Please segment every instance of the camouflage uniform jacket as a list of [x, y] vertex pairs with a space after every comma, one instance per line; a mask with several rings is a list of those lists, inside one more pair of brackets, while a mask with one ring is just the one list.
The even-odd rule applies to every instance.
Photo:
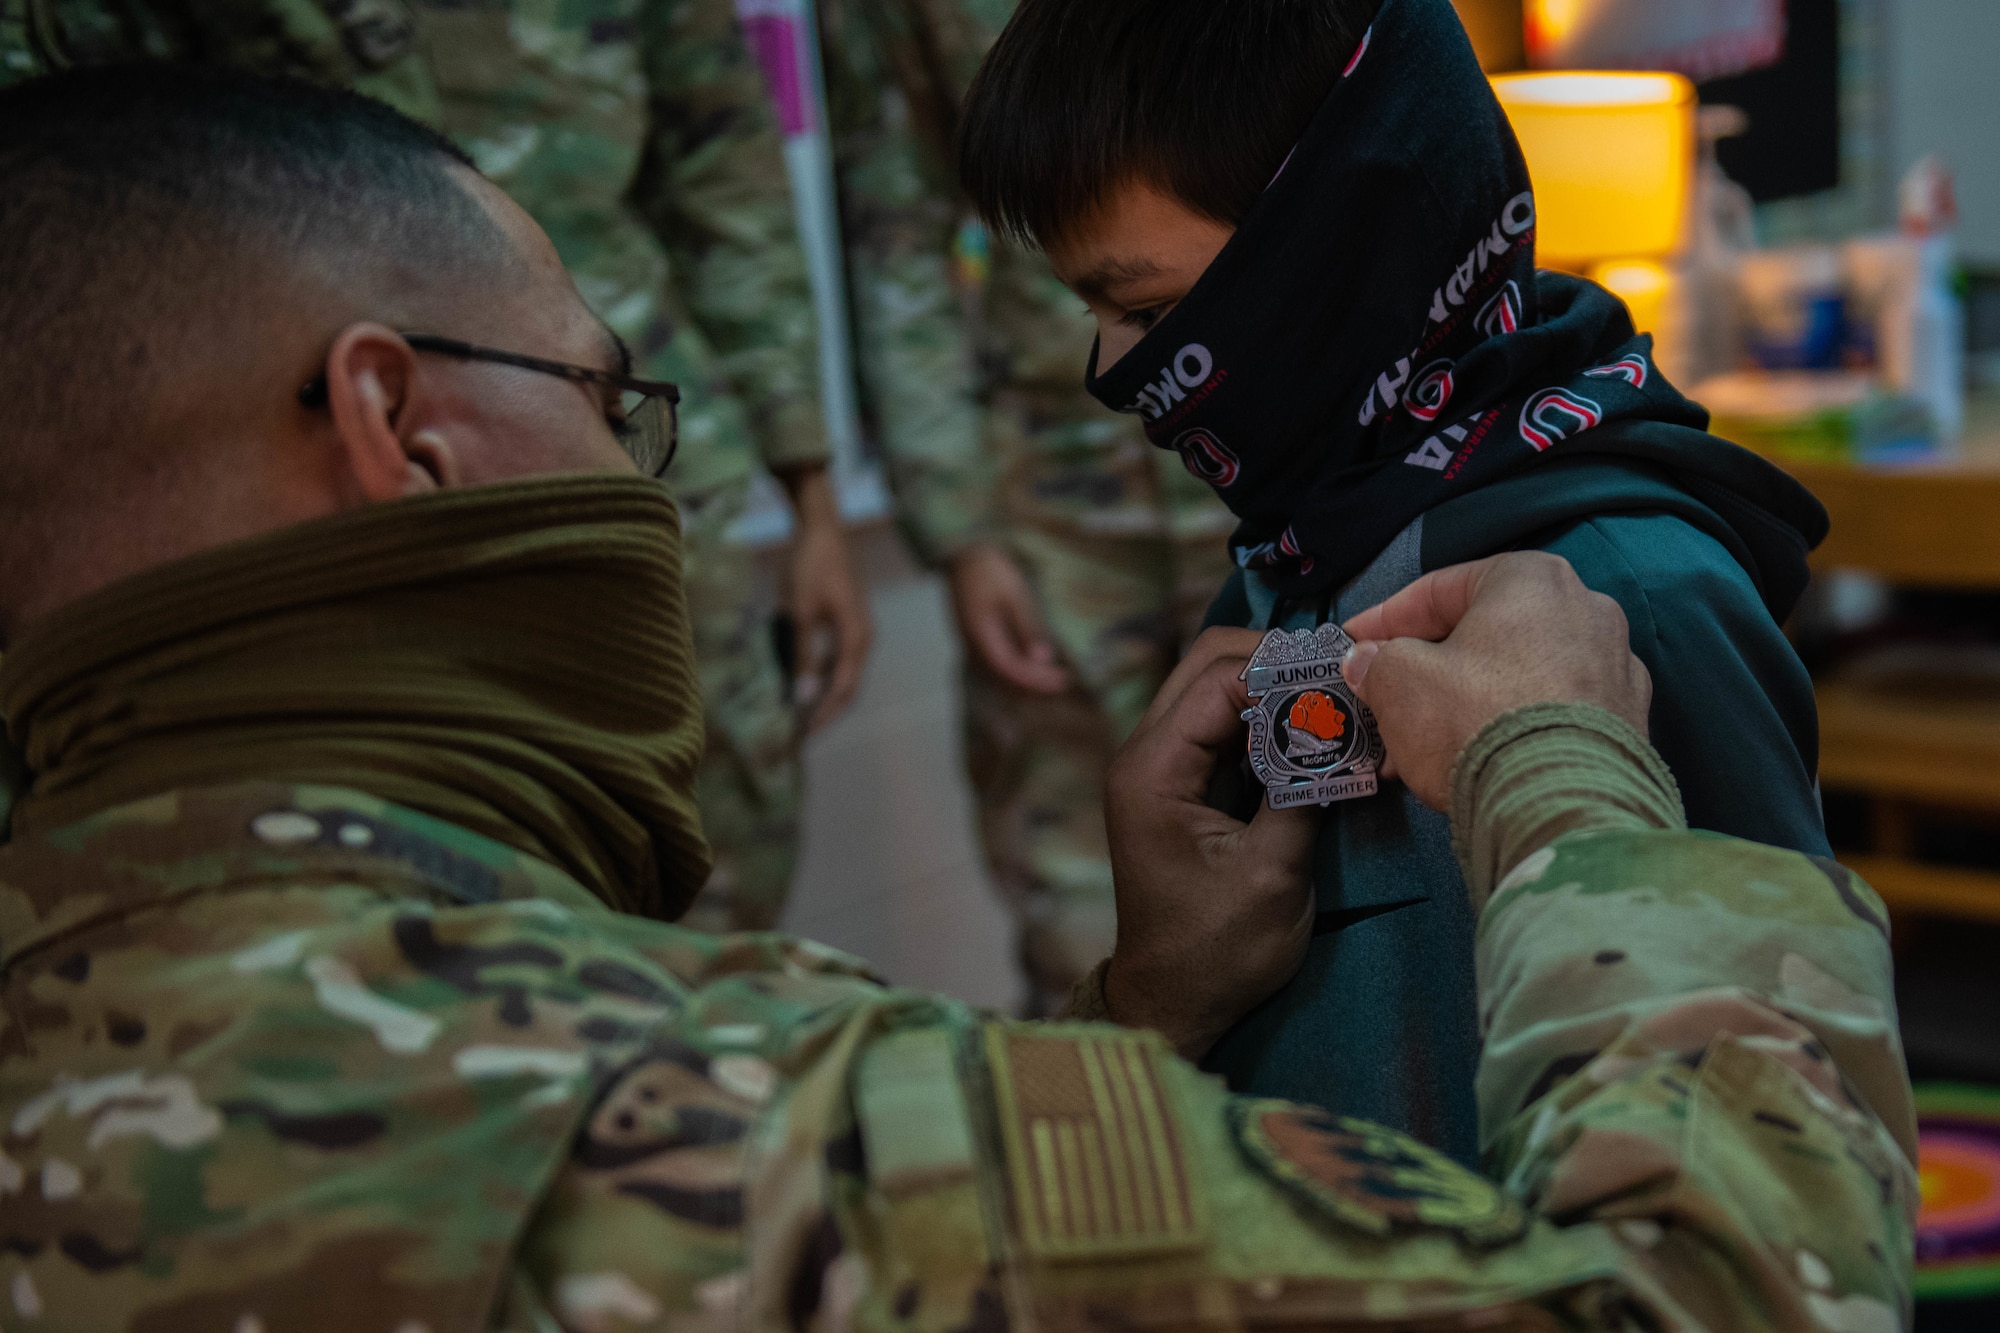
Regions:
[[147, 799], [0, 850], [0, 1304], [7, 1329], [457, 1330], [1187, 1328], [1290, 1326], [1895, 1330], [1906, 1318], [1914, 1178], [1880, 904], [1864, 886], [1795, 854], [1685, 831], [1572, 834], [1530, 857], [1497, 888], [1481, 927], [1490, 1182], [1393, 1133], [1290, 1104], [1233, 1098], [1147, 1034], [1106, 1026], [1013, 1023], [874, 981], [852, 959], [775, 936], [710, 937], [608, 911], [558, 872], [466, 832], [349, 791], [249, 784]]
[[0, 84], [64, 66], [149, 58], [193, 59], [354, 87], [446, 130], [548, 233], [586, 301], [632, 348], [642, 373], [683, 382], [682, 451], [672, 479], [684, 495], [746, 480], [757, 456], [774, 468], [826, 460], [818, 403], [816, 336], [803, 254], [797, 242], [777, 123], [762, 79], [727, 0], [414, 0], [0, 0]]
[[854, 291], [864, 394], [896, 491], [903, 525], [920, 552], [932, 559], [1021, 523], [1075, 538], [1223, 539], [1234, 522], [1207, 486], [1146, 441], [1135, 419], [1108, 412], [1082, 389], [1095, 329], [1080, 300], [1061, 285], [1038, 251], [988, 239], [962, 207], [950, 156], [958, 109], [982, 58], [1012, 12], [1014, 0], [820, 0], [818, 6], [831, 128]]

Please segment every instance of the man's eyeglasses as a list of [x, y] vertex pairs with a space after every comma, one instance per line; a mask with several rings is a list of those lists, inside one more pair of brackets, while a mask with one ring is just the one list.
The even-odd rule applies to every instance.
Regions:
[[[509, 365], [574, 381], [611, 386], [620, 391], [621, 416], [612, 426], [622, 445], [645, 476], [663, 478], [676, 453], [678, 442], [677, 406], [681, 393], [674, 383], [641, 379], [628, 375], [485, 347], [437, 335], [401, 332], [403, 339], [416, 350], [460, 358]], [[326, 405], [328, 390], [324, 374], [299, 389], [300, 404], [315, 409]]]

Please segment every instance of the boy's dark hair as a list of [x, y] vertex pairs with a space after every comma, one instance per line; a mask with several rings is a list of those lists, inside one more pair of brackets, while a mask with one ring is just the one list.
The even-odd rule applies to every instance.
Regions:
[[459, 269], [506, 251], [506, 236], [450, 170], [469, 161], [451, 141], [371, 99], [295, 81], [158, 63], [67, 72], [0, 90], [0, 361], [0, 393], [12, 445], [0, 452], [0, 467], [25, 462], [37, 439], [62, 435], [66, 447], [84, 453], [143, 409], [148, 375], [172, 360], [187, 323], [245, 311], [257, 281], [288, 264], [358, 288], [383, 270]]
[[1278, 170], [1356, 50], [1382, 0], [1023, 0], [973, 81], [961, 125], [959, 157], [963, 187], [987, 221], [1023, 239], [1054, 242], [1101, 204], [1112, 187], [1142, 180], [1217, 222], [1238, 225]]

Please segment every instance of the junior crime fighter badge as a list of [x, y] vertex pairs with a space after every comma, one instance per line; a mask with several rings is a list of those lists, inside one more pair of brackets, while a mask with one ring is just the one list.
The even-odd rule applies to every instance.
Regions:
[[1341, 664], [1354, 643], [1337, 624], [1327, 623], [1314, 630], [1273, 630], [1267, 633], [1243, 675], [1253, 704], [1241, 717], [1249, 724], [1249, 757], [1274, 809], [1347, 800], [1376, 794], [1383, 750], [1371, 712], [1354, 695], [1342, 677]]

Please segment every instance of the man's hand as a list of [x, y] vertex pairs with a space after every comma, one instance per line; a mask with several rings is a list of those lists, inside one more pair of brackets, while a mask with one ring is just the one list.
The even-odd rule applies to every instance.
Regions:
[[1059, 693], [1068, 688], [1069, 678], [1059, 659], [1025, 577], [1009, 555], [991, 544], [975, 543], [954, 554], [947, 569], [953, 607], [961, 637], [969, 650], [993, 674], [1015, 687], [1038, 693]]
[[1630, 652], [1627, 621], [1617, 602], [1584, 586], [1566, 560], [1546, 553], [1523, 551], [1435, 571], [1346, 623], [1357, 644], [1345, 667], [1346, 681], [1375, 714], [1387, 751], [1386, 775], [1397, 776], [1426, 804], [1440, 810], [1448, 804], [1452, 766], [1463, 749], [1481, 729], [1504, 712], [1539, 702], [1578, 702], [1599, 705], [1646, 733], [1652, 686], [1646, 667]]
[[1161, 1031], [1184, 1056], [1196, 1060], [1232, 1025], [1291, 978], [1305, 955], [1314, 919], [1309, 861], [1322, 812], [1315, 809], [1278, 811], [1262, 806], [1247, 825], [1208, 805], [1204, 797], [1219, 759], [1240, 754], [1247, 734], [1240, 716], [1249, 699], [1240, 677], [1262, 636], [1252, 630], [1212, 629], [1204, 633], [1162, 687], [1154, 703], [1110, 768], [1105, 805], [1117, 904], [1117, 943], [1105, 981], [1106, 1005], [1114, 1022]]
[[807, 711], [807, 734], [829, 723], [850, 704], [858, 688], [873, 633], [869, 610], [852, 565], [833, 490], [824, 466], [789, 469], [778, 476], [791, 500], [798, 524], [791, 554], [790, 607], [797, 630], [798, 658], [795, 687], [797, 702]]

